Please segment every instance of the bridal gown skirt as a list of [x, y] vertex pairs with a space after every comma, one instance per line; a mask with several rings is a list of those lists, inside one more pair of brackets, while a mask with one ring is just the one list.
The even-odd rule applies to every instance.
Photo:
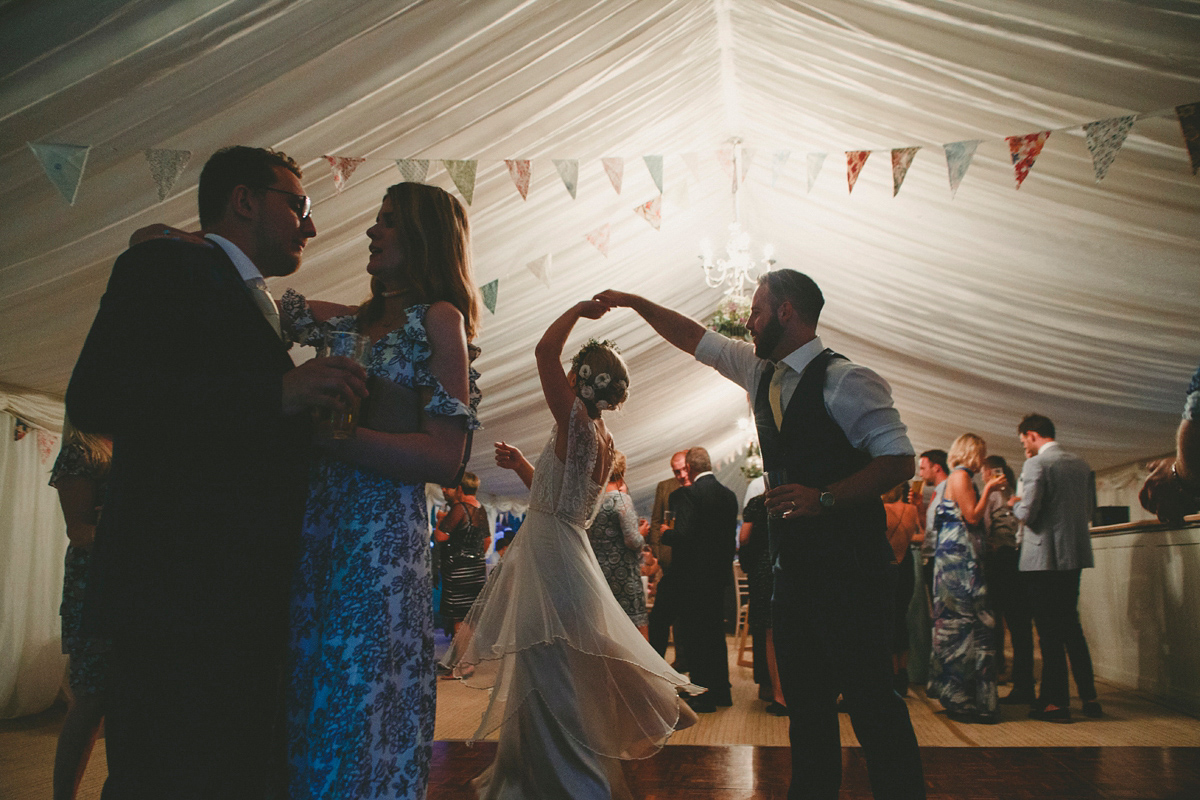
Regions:
[[618, 760], [647, 758], [657, 752], [674, 732], [695, 723], [696, 717], [677, 692], [702, 692], [662, 660], [632, 623], [609, 589], [582, 527], [553, 514], [531, 509], [524, 524], [473, 607], [444, 661], [468, 686], [490, 690], [489, 702], [473, 741], [501, 728], [496, 761], [477, 781], [481, 799], [496, 800], [515, 798], [563, 798], [599, 800], [626, 796]]

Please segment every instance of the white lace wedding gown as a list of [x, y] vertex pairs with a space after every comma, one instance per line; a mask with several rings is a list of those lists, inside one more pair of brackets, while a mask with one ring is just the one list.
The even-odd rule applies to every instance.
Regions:
[[674, 731], [691, 725], [697, 718], [676, 693], [679, 688], [692, 693], [702, 692], [657, 655], [613, 596], [589, 543], [586, 527], [597, 508], [604, 487], [592, 480], [601, 448], [610, 448], [610, 441], [599, 442], [595, 425], [577, 398], [570, 415], [565, 465], [555, 456], [556, 429], [538, 461], [526, 520], [471, 610], [443, 662], [470, 687], [491, 689], [490, 701], [472, 741], [501, 727], [496, 761], [476, 782], [481, 799], [538, 798], [600, 800], [626, 795], [616, 759], [643, 759], [657, 753]]

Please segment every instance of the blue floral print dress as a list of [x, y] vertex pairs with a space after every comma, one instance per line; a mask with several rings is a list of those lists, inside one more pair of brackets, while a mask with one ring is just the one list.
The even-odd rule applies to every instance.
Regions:
[[[426, 798], [435, 717], [435, 685], [429, 517], [424, 484], [409, 484], [332, 459], [317, 458], [312, 468], [298, 563], [292, 590], [287, 724], [290, 798]], [[410, 387], [432, 389], [433, 395], [424, 412], [440, 416], [466, 416], [469, 428], [478, 428], [476, 372], [471, 369], [469, 406], [450, 396], [429, 370], [430, 347], [424, 324], [426, 304], [407, 308], [407, 323], [375, 342], [367, 372]], [[353, 317], [338, 317], [316, 325], [302, 296], [290, 290], [283, 296], [283, 325], [293, 341], [318, 344], [327, 330], [354, 330]]]
[[937, 700], [951, 713], [974, 716], [983, 722], [997, 719], [997, 688], [995, 668], [994, 621], [988, 605], [983, 573], [983, 544], [981, 531], [966, 525], [956, 501], [945, 499], [936, 507], [934, 527], [936, 542], [934, 559], [932, 652], [929, 669], [928, 696]]

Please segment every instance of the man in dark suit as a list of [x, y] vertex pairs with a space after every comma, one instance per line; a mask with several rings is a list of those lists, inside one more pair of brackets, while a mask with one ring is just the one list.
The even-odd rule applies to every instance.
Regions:
[[1041, 692], [1029, 716], [1046, 721], [1070, 723], [1067, 665], [1068, 656], [1086, 716], [1101, 717], [1090, 655], [1078, 615], [1078, 596], [1082, 569], [1094, 566], [1090, 537], [1090, 521], [1094, 508], [1095, 490], [1094, 473], [1083, 459], [1064, 450], [1055, 440], [1055, 425], [1045, 415], [1029, 414], [1018, 425], [1019, 438], [1027, 456], [1020, 479], [1021, 496], [1012, 499], [1014, 515], [1025, 525], [1019, 556], [1019, 568], [1029, 587], [1043, 664]]
[[316, 234], [297, 164], [282, 153], [236, 146], [216, 153], [202, 171], [199, 188], [200, 222], [210, 241], [204, 244], [157, 239], [134, 246], [118, 259], [68, 388], [66, 409], [83, 431], [110, 433], [114, 442], [109, 490], [95, 540], [84, 623], [114, 641], [106, 722], [109, 775], [103, 798], [257, 798], [281, 793], [282, 754], [278, 725], [282, 659], [286, 645], [288, 588], [304, 499], [309, 407], [337, 407], [366, 392], [362, 368], [347, 359], [316, 359], [295, 369], [280, 333], [278, 316], [262, 277], [287, 275], [297, 270], [306, 241]]
[[707, 450], [696, 446], [686, 452], [686, 466], [689, 484], [670, 494], [669, 506], [676, 514], [674, 528], [663, 532], [662, 541], [673, 550], [671, 574], [678, 600], [677, 638], [684, 643], [692, 682], [709, 690], [687, 700], [695, 711], [714, 712], [717, 706], [731, 705], [723, 610], [724, 589], [730, 581], [735, 550], [739, 504], [735, 494], [715, 479]]
[[925, 798], [925, 789], [918, 747], [906, 706], [893, 689], [891, 642], [897, 568], [885, 536], [886, 518], [879, 494], [914, 475], [914, 453], [883, 378], [824, 347], [815, 330], [824, 299], [815, 282], [796, 270], [776, 269], [760, 277], [748, 321], [754, 344], [721, 336], [685, 316], [636, 295], [607, 290], [596, 298], [610, 306], [631, 307], [668, 341], [747, 390], [754, 400], [759, 442], [771, 486], [767, 494], [770, 547], [774, 563], [773, 627], [779, 673], [790, 720], [792, 776], [788, 797], [834, 800], [840, 791], [842, 758], [836, 700], [840, 691], [862, 747], [875, 798]]
[[[660, 656], [664, 656], [671, 637], [672, 626], [676, 624], [679, 612], [679, 597], [671, 573], [672, 549], [662, 542], [662, 535], [669, 526], [665, 525], [666, 512], [670, 510], [670, 495], [683, 486], [689, 485], [686, 469], [686, 450], [674, 454], [670, 462], [673, 476], [657, 484], [650, 525], [651, 545], [654, 554], [663, 570], [663, 575], [655, 588], [654, 604], [650, 611], [648, 623], [648, 640]], [[677, 632], [675, 638], [675, 668], [683, 672], [688, 671], [687, 660]]]

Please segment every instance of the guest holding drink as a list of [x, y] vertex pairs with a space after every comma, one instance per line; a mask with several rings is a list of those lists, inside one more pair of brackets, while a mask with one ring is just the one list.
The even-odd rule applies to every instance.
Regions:
[[439, 521], [434, 535], [435, 541], [445, 545], [441, 564], [442, 588], [440, 611], [443, 621], [453, 624], [451, 633], [456, 633], [486, 581], [487, 573], [485, 554], [491, 542], [487, 515], [476, 497], [479, 484], [479, 478], [470, 472], [464, 474], [457, 487], [442, 487], [443, 494], [449, 503], [448, 510]]
[[369, 230], [371, 295], [358, 309], [311, 301], [289, 290], [282, 300], [284, 329], [296, 342], [320, 343], [327, 331], [356, 331], [371, 339], [367, 371], [370, 396], [360, 424], [350, 439], [318, 438], [321, 454], [311, 472], [299, 563], [293, 586], [287, 720], [290, 798], [425, 798], [431, 754], [435, 703], [434, 648], [426, 481], [455, 485], [470, 429], [477, 428], [475, 374], [469, 365], [480, 312], [471, 266], [468, 221], [462, 205], [439, 187], [403, 182], [388, 189], [374, 225]]

